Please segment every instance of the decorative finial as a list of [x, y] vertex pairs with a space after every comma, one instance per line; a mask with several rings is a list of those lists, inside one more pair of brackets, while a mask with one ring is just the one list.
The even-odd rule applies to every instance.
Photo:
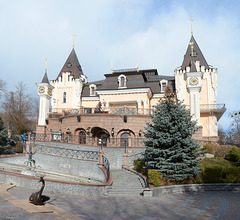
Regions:
[[193, 35], [193, 31], [192, 22], [194, 21], [191, 17], [190, 21], [191, 19], [191, 35]]
[[46, 58], [45, 61], [45, 73], [47, 73], [47, 64], [48, 58]]
[[74, 34], [73, 35], [73, 49], [74, 47], [74, 37], [78, 35]]
[[193, 46], [194, 42], [190, 42], [189, 44], [191, 47], [191, 55], [193, 58]]
[[137, 72], [139, 72], [139, 59], [137, 57]]

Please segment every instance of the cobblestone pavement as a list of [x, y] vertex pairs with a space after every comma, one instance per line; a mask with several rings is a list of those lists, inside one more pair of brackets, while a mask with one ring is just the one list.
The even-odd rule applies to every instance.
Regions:
[[[86, 197], [52, 193], [44, 191], [45, 194], [51, 197], [49, 203], [52, 205], [69, 212], [81, 219], [101, 220], [124, 219], [173, 219], [177, 220], [184, 219], [224, 219], [229, 220], [240, 219], [240, 193], [230, 192], [214, 192], [170, 194], [164, 195], [160, 198], [128, 197]], [[8, 202], [2, 198], [0, 198], [0, 219], [25, 219], [37, 220], [44, 219], [64, 219], [64, 218], [54, 213], [30, 213]], [[20, 199], [28, 199], [29, 195], [35, 190], [18, 187], [14, 187], [8, 191], [10, 194]]]

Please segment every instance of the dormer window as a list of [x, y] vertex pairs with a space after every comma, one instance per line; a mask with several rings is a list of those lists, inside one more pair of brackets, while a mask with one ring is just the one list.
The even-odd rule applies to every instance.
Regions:
[[161, 92], [165, 92], [166, 88], [168, 84], [168, 81], [163, 79], [163, 80], [160, 81], [161, 91]]
[[63, 103], [67, 103], [67, 93], [65, 92], [63, 92]]
[[95, 96], [96, 94], [96, 85], [92, 84], [89, 86], [90, 90], [90, 96]]
[[125, 74], [124, 76], [123, 74], [119, 76], [118, 79], [119, 88], [126, 88], [126, 84], [127, 80]]

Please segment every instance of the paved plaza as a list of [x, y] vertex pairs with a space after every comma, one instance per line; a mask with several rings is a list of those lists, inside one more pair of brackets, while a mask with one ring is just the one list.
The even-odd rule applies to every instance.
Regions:
[[[214, 192], [170, 194], [164, 195], [160, 198], [128, 197], [119, 196], [105, 197], [87, 197], [45, 192], [43, 193], [51, 197], [50, 201], [44, 207], [40, 207], [39, 211], [32, 213], [28, 209], [28, 198], [32, 192], [37, 191], [35, 190], [18, 187], [14, 187], [4, 192], [0, 193], [0, 219], [29, 219], [33, 220], [48, 219], [90, 219], [94, 220], [101, 219], [107, 220], [116, 219], [196, 219], [240, 219], [240, 193], [234, 192]], [[21, 204], [22, 208], [19, 207], [19, 200]], [[1, 183], [0, 187], [4, 185]]]

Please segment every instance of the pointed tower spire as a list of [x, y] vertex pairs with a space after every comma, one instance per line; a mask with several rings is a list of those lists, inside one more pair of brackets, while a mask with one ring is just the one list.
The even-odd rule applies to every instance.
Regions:
[[193, 31], [192, 22], [194, 21], [191, 17], [190, 21], [191, 19], [191, 36], [193, 36]]
[[193, 35], [192, 34], [186, 53], [185, 53], [183, 62], [181, 66], [181, 70], [185, 70], [187, 66], [190, 66], [191, 59], [192, 60], [195, 62], [198, 61], [200, 62], [200, 66], [205, 66], [208, 70], [209, 66], [202, 53]]
[[46, 58], [45, 61], [45, 73], [41, 83], [48, 83], [49, 85], [49, 82], [47, 74], [47, 64], [48, 58]]
[[62, 68], [57, 78], [58, 80], [58, 77], [61, 77], [63, 72], [70, 72], [70, 76], [73, 76], [74, 79], [76, 79], [80, 77], [82, 75], [84, 75], [80, 64], [79, 62], [76, 54], [74, 48], [73, 48], [70, 54]]

